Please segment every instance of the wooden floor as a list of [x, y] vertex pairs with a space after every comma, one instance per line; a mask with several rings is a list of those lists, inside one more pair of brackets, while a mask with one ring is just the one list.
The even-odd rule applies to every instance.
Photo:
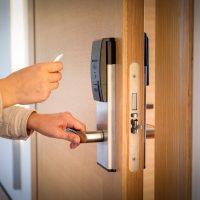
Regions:
[[144, 179], [143, 192], [144, 200], [154, 200], [154, 153], [155, 155], [154, 151], [155, 139], [153, 138], [149, 138], [145, 141], [147, 142], [146, 147], [146, 169], [144, 171]]

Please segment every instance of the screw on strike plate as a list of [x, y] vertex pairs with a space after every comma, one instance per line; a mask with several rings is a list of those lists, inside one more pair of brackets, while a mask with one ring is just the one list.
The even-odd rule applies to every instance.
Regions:
[[134, 73], [133, 78], [136, 78], [136, 75]]
[[134, 161], [137, 159], [134, 157], [131, 159]]

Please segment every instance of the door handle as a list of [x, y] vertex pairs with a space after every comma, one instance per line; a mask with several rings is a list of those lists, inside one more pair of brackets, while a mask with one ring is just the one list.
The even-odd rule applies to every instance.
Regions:
[[78, 132], [77, 134], [80, 138], [80, 142], [82, 143], [86, 143], [99, 142], [103, 142], [104, 140], [104, 135], [103, 131], [92, 131], [88, 132]]
[[69, 128], [68, 128], [64, 131], [69, 132], [76, 134], [80, 137], [80, 143], [88, 143], [101, 142], [105, 141], [104, 133], [103, 130], [95, 131], [89, 131], [83, 132], [79, 131]]

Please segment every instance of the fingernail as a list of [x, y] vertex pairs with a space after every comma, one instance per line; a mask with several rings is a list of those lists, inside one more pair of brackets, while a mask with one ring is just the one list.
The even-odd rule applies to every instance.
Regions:
[[74, 147], [74, 143], [70, 143], [70, 148], [73, 149]]
[[80, 137], [78, 136], [74, 138], [74, 142], [75, 144], [79, 144], [80, 142]]
[[72, 143], [71, 148], [74, 149], [79, 145], [75, 143]]

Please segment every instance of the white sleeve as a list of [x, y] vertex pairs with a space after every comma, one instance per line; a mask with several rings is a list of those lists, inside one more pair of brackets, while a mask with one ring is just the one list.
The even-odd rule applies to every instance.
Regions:
[[34, 111], [34, 110], [23, 108], [24, 107], [13, 106], [3, 109], [3, 105], [1, 95], [0, 96], [0, 137], [3, 137], [13, 139], [27, 139], [33, 131], [34, 130], [28, 130], [27, 127], [27, 122], [29, 117]]

